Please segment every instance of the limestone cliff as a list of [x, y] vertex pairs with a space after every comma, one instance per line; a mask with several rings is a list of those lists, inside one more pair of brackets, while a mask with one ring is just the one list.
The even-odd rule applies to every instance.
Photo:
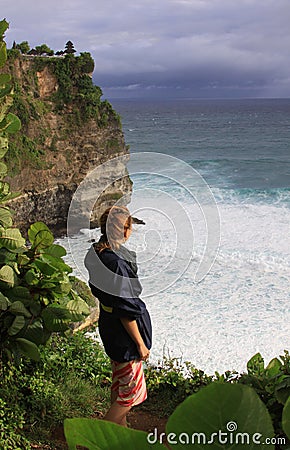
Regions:
[[[102, 90], [92, 84], [90, 73], [93, 69], [92, 60], [87, 52], [79, 57], [70, 56], [63, 58], [44, 58], [23, 56], [12, 52], [4, 71], [11, 73], [15, 84], [14, 111], [21, 119], [23, 129], [10, 142], [10, 146], [6, 161], [9, 167], [9, 181], [13, 191], [21, 191], [21, 196], [10, 205], [15, 211], [15, 223], [24, 230], [32, 222], [42, 220], [55, 231], [66, 228], [67, 215], [73, 194], [78, 186], [91, 170], [107, 161], [121, 155], [128, 155], [129, 151], [125, 144], [119, 118], [107, 101], [101, 101]], [[126, 170], [126, 160], [110, 169], [113, 173], [105, 173], [93, 182], [100, 186], [106, 186], [108, 179], [116, 179], [97, 199], [91, 219], [95, 223], [103, 210], [125, 196], [123, 203], [127, 203], [131, 190], [131, 183]]]

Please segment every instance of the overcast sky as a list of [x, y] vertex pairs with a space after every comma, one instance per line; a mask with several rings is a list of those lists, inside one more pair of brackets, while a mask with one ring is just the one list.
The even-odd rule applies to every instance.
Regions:
[[63, 49], [67, 40], [71, 40], [78, 52], [90, 51], [95, 61], [94, 82], [101, 86], [106, 98], [131, 97], [238, 97], [290, 97], [290, 0], [97, 0], [16, 0], [3, 2], [2, 15], [11, 24], [6, 36], [7, 45], [11, 47], [13, 39], [18, 43], [27, 39], [32, 47], [46, 42], [53, 50]]

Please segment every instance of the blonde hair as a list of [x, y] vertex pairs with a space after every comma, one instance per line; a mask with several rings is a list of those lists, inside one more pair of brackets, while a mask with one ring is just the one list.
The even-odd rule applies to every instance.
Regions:
[[100, 219], [100, 226], [102, 235], [98, 243], [94, 244], [95, 251], [101, 252], [106, 248], [114, 250], [117, 250], [120, 246], [124, 239], [124, 233], [126, 229], [130, 229], [133, 221], [129, 211], [126, 207], [122, 206], [113, 206], [106, 209], [102, 215]]

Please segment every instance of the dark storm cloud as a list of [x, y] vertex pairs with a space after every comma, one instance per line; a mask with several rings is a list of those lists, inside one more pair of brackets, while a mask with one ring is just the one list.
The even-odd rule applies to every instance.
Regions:
[[4, 12], [11, 25], [8, 37], [17, 41], [28, 40], [33, 45], [45, 42], [56, 50], [62, 48], [67, 39], [73, 40], [78, 51], [91, 51], [96, 63], [94, 80], [103, 87], [105, 94], [112, 96], [151, 94], [214, 96], [225, 95], [266, 96], [290, 96], [290, 60], [289, 56], [290, 34], [289, 30], [290, 8], [289, 0], [152, 0], [118, 1], [72, 0], [41, 2], [35, 6], [35, 2], [26, 0], [7, 5]]

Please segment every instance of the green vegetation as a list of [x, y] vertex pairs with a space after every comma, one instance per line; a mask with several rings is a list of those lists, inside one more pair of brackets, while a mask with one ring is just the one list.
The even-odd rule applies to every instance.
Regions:
[[[108, 101], [101, 101], [102, 92], [100, 87], [94, 85], [91, 76], [94, 69], [94, 62], [89, 52], [83, 52], [78, 56], [74, 55], [75, 51], [72, 43], [68, 40], [65, 50], [56, 53], [61, 56], [41, 56], [55, 53], [45, 43], [30, 51], [28, 42], [24, 41], [19, 44], [14, 43], [12, 49], [8, 50], [8, 59], [7, 64], [13, 77], [13, 103], [11, 107], [11, 112], [18, 116], [22, 124], [21, 135], [12, 136], [9, 143], [10, 150], [5, 159], [9, 175], [13, 177], [19, 173], [24, 165], [37, 169], [46, 169], [51, 167], [47, 162], [46, 152], [57, 151], [57, 142], [62, 140], [62, 134], [69, 136], [74, 131], [79, 132], [80, 128], [87, 126], [89, 120], [94, 120], [101, 127], [107, 127], [113, 124], [120, 126], [120, 118]], [[37, 72], [42, 72], [46, 67], [56, 79], [57, 90], [49, 96], [40, 99]], [[61, 113], [61, 120], [66, 120], [51, 138], [43, 119], [47, 112], [53, 112], [57, 115]], [[19, 70], [26, 61], [30, 65], [21, 74], [21, 80], [19, 76]], [[113, 151], [116, 147], [115, 143], [113, 148], [108, 149]]]
[[[38, 362], [22, 358], [18, 364], [8, 363], [1, 365], [0, 397], [3, 407], [0, 417], [3, 433], [0, 448], [6, 449], [3, 443], [13, 441], [15, 449], [17, 441], [50, 445], [50, 449], [57, 450], [59, 444], [53, 440], [54, 432], [66, 418], [85, 418], [98, 417], [106, 411], [109, 405], [111, 368], [109, 360], [97, 342], [81, 332], [72, 335], [68, 331], [64, 334], [54, 333], [45, 346], [40, 346], [40, 358]], [[239, 374], [232, 372], [210, 376], [192, 366], [177, 359], [165, 359], [156, 366], [149, 366], [145, 373], [148, 389], [148, 400], [139, 408], [151, 413], [168, 417], [176, 411], [183, 415], [182, 409], [178, 406], [185, 400], [191, 402], [191, 396], [203, 391], [206, 386], [219, 385], [238, 385], [238, 390], [209, 391], [210, 401], [199, 397], [197, 409], [201, 412], [201, 404], [208, 405], [216, 397], [229, 395], [229, 400], [223, 402], [217, 399], [215, 407], [210, 406], [212, 417], [226, 417], [225, 413], [230, 404], [233, 409], [224, 421], [223, 426], [231, 420], [238, 422], [240, 432], [246, 417], [261, 433], [260, 422], [255, 420], [254, 407], [246, 404], [250, 399], [259, 406], [259, 411], [266, 417], [267, 423], [273, 424], [275, 437], [285, 437], [286, 428], [283, 424], [289, 414], [289, 401], [290, 387], [280, 396], [282, 387], [287, 385], [290, 375], [290, 358], [287, 351], [284, 356], [272, 360], [266, 368], [262, 369], [261, 355], [257, 354], [249, 361], [247, 374]], [[242, 413], [232, 401], [234, 397], [243, 404]], [[267, 381], [262, 389], [261, 376]], [[208, 432], [202, 421], [201, 431]], [[277, 401], [280, 405], [279, 410], [273, 406]], [[218, 429], [219, 422], [213, 421], [214, 426]], [[205, 411], [202, 420], [208, 415], [210, 411]], [[259, 360], [261, 364], [258, 373], [257, 364]], [[218, 410], [219, 405], [223, 406], [222, 413]], [[269, 424], [267, 436], [271, 436], [268, 431], [273, 426]], [[250, 388], [257, 393], [250, 393]], [[261, 401], [256, 400], [257, 395]], [[252, 428], [247, 430], [252, 433]], [[246, 382], [247, 377], [251, 378]]]
[[53, 441], [54, 431], [61, 426], [65, 418], [97, 416], [108, 407], [110, 394], [109, 384], [110, 370], [110, 363], [97, 342], [86, 337], [81, 333], [61, 335], [54, 333], [46, 345], [40, 347], [40, 362], [35, 362], [23, 357], [17, 365], [13, 362], [0, 365], [0, 402], [1, 406], [0, 419], [0, 449], [30, 449], [31, 443], [50, 444], [52, 449], [56, 450], [58, 443]]
[[[218, 449], [240, 449], [242, 444], [249, 448], [263, 448], [264, 441], [268, 438], [267, 449], [289, 449], [290, 429], [290, 359], [287, 351], [284, 355], [273, 359], [265, 369], [263, 359], [260, 354], [255, 354], [248, 363], [248, 373], [240, 375], [236, 373], [227, 372], [223, 375], [216, 374], [210, 378], [190, 364], [181, 365], [177, 360], [165, 360], [165, 365], [148, 369], [146, 374], [151, 403], [158, 402], [157, 410], [164, 411], [175, 391], [179, 393], [175, 400], [180, 403], [174, 406], [171, 400], [172, 411], [166, 426], [167, 440], [170, 448], [182, 449], [186, 443], [187, 448]], [[108, 422], [85, 419], [65, 420], [65, 433], [70, 450], [75, 450], [77, 445], [83, 445], [91, 450], [129, 448], [147, 449], [152, 448], [152, 443], [157, 448], [163, 449], [164, 436], [160, 443], [155, 433], [149, 434], [149, 443], [146, 433], [124, 428]], [[278, 402], [279, 408], [275, 407]]]

